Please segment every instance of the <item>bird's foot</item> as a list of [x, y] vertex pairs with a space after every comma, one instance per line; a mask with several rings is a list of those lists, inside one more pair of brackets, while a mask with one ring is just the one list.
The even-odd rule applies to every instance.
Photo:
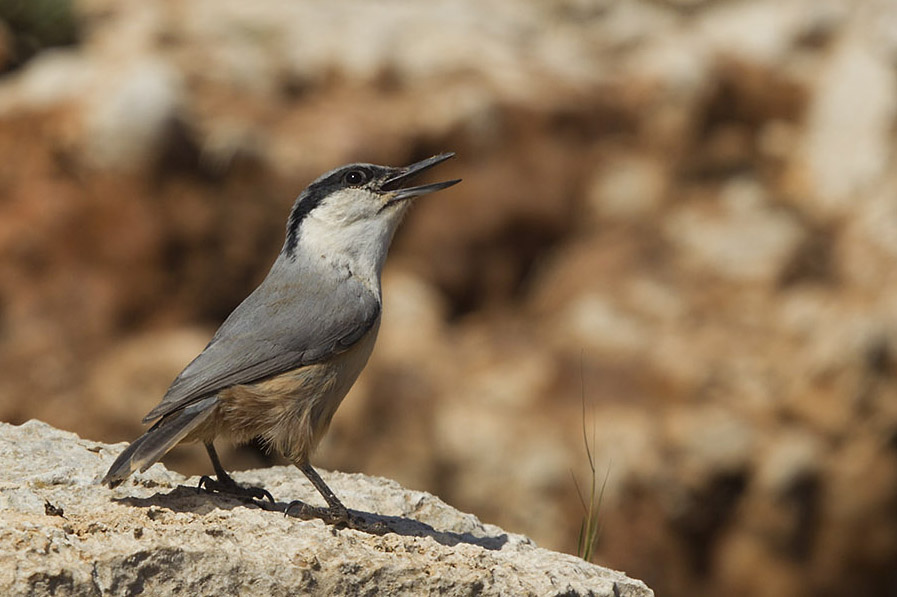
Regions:
[[[319, 507], [308, 504], [300, 500], [296, 500], [288, 504], [284, 512], [288, 516], [294, 516], [306, 520], [316, 518], [337, 528], [348, 528], [376, 535], [384, 535], [390, 530], [382, 521], [370, 522], [358, 515], [351, 513], [341, 504], [328, 507]], [[295, 514], [290, 513], [295, 510]]]
[[211, 493], [218, 493], [234, 497], [243, 501], [253, 502], [256, 500], [268, 499], [273, 505], [275, 501], [271, 493], [264, 489], [259, 487], [245, 487], [238, 484], [229, 476], [222, 478], [215, 479], [208, 476], [202, 476], [197, 487], [198, 492], [204, 490]]

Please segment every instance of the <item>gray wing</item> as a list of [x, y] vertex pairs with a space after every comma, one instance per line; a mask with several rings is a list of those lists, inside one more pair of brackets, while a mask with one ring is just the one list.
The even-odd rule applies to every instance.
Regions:
[[236, 308], [218, 330], [206, 348], [175, 379], [161, 402], [144, 418], [144, 422], [152, 421], [232, 385], [249, 383], [326, 359], [330, 356], [345, 351], [369, 331], [380, 316], [380, 298], [354, 278], [344, 279], [339, 283], [330, 285], [319, 283], [300, 285], [288, 282], [273, 283], [270, 276]]

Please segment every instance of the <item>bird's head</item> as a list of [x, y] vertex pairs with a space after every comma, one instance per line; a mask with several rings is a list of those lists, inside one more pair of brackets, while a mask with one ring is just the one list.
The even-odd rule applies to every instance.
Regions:
[[343, 246], [356, 244], [362, 246], [380, 243], [385, 251], [402, 216], [413, 198], [447, 188], [457, 183], [460, 179], [415, 186], [410, 182], [419, 174], [432, 167], [453, 157], [455, 153], [443, 153], [404, 167], [391, 167], [362, 163], [350, 164], [335, 169], [323, 175], [309, 185], [299, 196], [293, 206], [287, 226], [287, 235], [283, 250], [285, 255], [292, 257], [305, 246], [313, 246], [317, 250], [326, 250], [327, 244], [333, 244], [335, 249]]

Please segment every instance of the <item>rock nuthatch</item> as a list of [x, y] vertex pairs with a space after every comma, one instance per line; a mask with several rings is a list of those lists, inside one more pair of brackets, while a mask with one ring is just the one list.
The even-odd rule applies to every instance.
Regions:
[[413, 198], [452, 186], [461, 180], [408, 187], [410, 178], [454, 156], [447, 152], [402, 168], [353, 163], [328, 172], [309, 185], [296, 199], [288, 220], [284, 245], [266, 278], [226, 319], [203, 351], [175, 379], [160, 403], [142, 421], [155, 424], [125, 449], [102, 480], [113, 488], [137, 469], [145, 470], [181, 441], [203, 441], [218, 479], [203, 477], [200, 487], [245, 498], [274, 500], [265, 489], [239, 486], [223, 469], [213, 445], [214, 438], [224, 432], [240, 443], [259, 437], [265, 446], [284, 455], [305, 474], [330, 507], [318, 508], [296, 501], [303, 513], [336, 524], [363, 527], [364, 523], [352, 516], [308, 462], [330, 423], [332, 416], [366, 364], [375, 342], [381, 318], [381, 271], [395, 231]]

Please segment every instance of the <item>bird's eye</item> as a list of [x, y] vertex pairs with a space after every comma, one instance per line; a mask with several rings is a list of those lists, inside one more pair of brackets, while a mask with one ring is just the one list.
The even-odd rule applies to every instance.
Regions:
[[360, 185], [365, 183], [368, 179], [368, 174], [363, 170], [357, 169], [353, 169], [346, 173], [344, 177], [345, 182], [351, 185]]

